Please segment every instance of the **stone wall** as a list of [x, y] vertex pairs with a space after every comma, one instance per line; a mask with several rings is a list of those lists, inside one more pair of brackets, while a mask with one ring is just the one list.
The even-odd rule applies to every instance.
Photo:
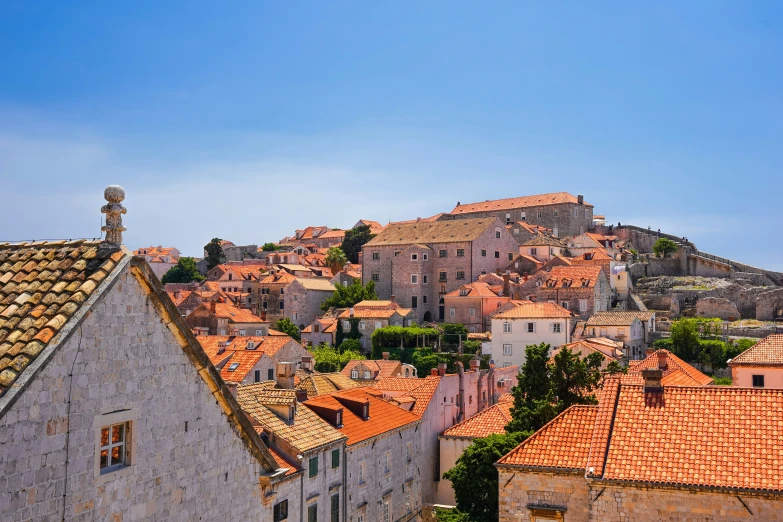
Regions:
[[[588, 489], [583, 472], [573, 474], [559, 473], [526, 473], [506, 468], [499, 468], [499, 522], [513, 522], [533, 520], [530, 506], [544, 506], [565, 509], [565, 520], [572, 522], [586, 522], [590, 520]], [[594, 520], [605, 520], [598, 518]]]
[[777, 319], [783, 319], [783, 289], [778, 289], [760, 293], [756, 299], [756, 320], [769, 321]]
[[[209, 389], [160, 316], [155, 311], [136, 279], [126, 271], [100, 300], [70, 340], [61, 346], [0, 421], [3, 478], [0, 482], [0, 509], [3, 521], [34, 520], [110, 520], [114, 521], [151, 520], [187, 521], [196, 520], [272, 520], [272, 505], [259, 488], [260, 466], [233, 429]], [[131, 466], [101, 476], [96, 465], [96, 441], [105, 417], [118, 413], [135, 416], [130, 429], [135, 443]]]
[[698, 300], [696, 306], [696, 314], [698, 317], [717, 318], [730, 321], [736, 320], [740, 318], [740, 313], [735, 304], [727, 299], [715, 297], [707, 297]]

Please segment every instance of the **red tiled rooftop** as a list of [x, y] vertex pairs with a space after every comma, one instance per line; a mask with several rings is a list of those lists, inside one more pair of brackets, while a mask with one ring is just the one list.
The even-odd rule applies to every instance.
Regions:
[[645, 369], [653, 369], [659, 367], [659, 352], [666, 355], [667, 366], [663, 373], [662, 385], [671, 385], [694, 386], [706, 386], [713, 382], [713, 378], [706, 375], [695, 368], [669, 351], [661, 349], [648, 356], [643, 360], [629, 367], [628, 373], [622, 377], [623, 384], [643, 384], [643, 379], [640, 372]]
[[745, 364], [752, 365], [783, 365], [783, 334], [773, 334], [763, 339], [753, 346], [741, 353], [731, 361], [730, 365], [741, 365]]
[[489, 407], [484, 410], [477, 413], [472, 417], [453, 426], [444, 431], [442, 435], [446, 437], [465, 438], [479, 438], [486, 437], [492, 434], [501, 434], [505, 433], [505, 427], [511, 419], [511, 415], [510, 411], [513, 406], [513, 397], [512, 400], [505, 400]]
[[[542, 206], [569, 203], [578, 203], [577, 197], [565, 192], [557, 192], [544, 194], [492, 200], [481, 202], [457, 205], [450, 213], [453, 214], [463, 214], [467, 213], [508, 210], [527, 207]], [[586, 201], [583, 205], [591, 207]]]

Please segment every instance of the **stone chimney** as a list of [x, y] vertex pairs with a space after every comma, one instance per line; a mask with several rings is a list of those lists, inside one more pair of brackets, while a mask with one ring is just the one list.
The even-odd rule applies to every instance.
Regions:
[[503, 275], [503, 296], [505, 297], [509, 297], [510, 295], [510, 271], [507, 270]]
[[395, 295], [391, 295], [390, 298], [390, 302], [396, 304], [396, 299]]
[[210, 301], [210, 312], [213, 314], [217, 313], [216, 312], [216, 301]]
[[581, 205], [585, 204], [584, 203], [584, 196], [582, 195], [577, 195], [578, 204]]
[[471, 359], [469, 363], [470, 371], [477, 372], [480, 370], [480, 360], [478, 359]]
[[357, 264], [361, 265], [362, 264], [363, 254], [360, 250], [357, 255]]
[[282, 389], [294, 389], [294, 376], [295, 374], [294, 363], [290, 362], [280, 362], [276, 364], [276, 382], [278, 387]]
[[651, 369], [643, 369], [641, 373], [644, 380], [644, 393], [662, 393], [663, 390], [662, 385], [662, 378], [663, 374], [662, 370], [655, 368]]
[[666, 350], [657, 350], [658, 364], [658, 369], [664, 371], [668, 368], [668, 356]]
[[126, 229], [122, 224], [122, 214], [128, 213], [121, 203], [125, 197], [124, 189], [118, 185], [111, 185], [106, 188], [104, 192], [104, 197], [108, 203], [101, 208], [101, 213], [106, 214], [105, 223], [100, 229], [106, 233], [104, 243], [108, 246], [118, 248], [122, 243], [122, 234]]
[[448, 364], [440, 362], [442, 363], [438, 363], [437, 370], [439, 376], [445, 376], [446, 372], [447, 365]]
[[382, 359], [386, 361], [388, 361], [390, 356], [390, 353], [388, 352], [382, 352]]
[[314, 369], [314, 361], [312, 356], [308, 355], [306, 356], [302, 356], [302, 368], [306, 371], [308, 371], [312, 372]]
[[429, 375], [436, 376], [439, 374], [438, 368], [432, 368], [431, 370], [431, 374]]

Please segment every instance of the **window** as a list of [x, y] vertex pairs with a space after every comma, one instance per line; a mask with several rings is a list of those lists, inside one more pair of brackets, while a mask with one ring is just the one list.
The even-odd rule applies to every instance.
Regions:
[[422, 278], [422, 284], [427, 284], [428, 282], [428, 277], [427, 275], [423, 275]]
[[309, 478], [317, 477], [318, 473], [318, 457], [313, 457], [309, 459]]
[[363, 376], [365, 380], [368, 380], [372, 378], [371, 372], [367, 370], [366, 369], [363, 373]]
[[579, 210], [580, 209], [576, 208], [574, 210], [574, 217], [578, 217], [579, 215]]
[[457, 271], [456, 274], [456, 279], [459, 280], [464, 280], [465, 278], [465, 272], [463, 271]]
[[377, 329], [382, 327], [382, 322], [380, 321], [375, 321], [375, 328]]
[[552, 323], [552, 332], [555, 333], [560, 333], [561, 331], [561, 323]]
[[390, 498], [384, 498], [383, 501], [383, 522], [391, 522]]
[[340, 453], [339, 449], [337, 449], [332, 451], [331, 455], [332, 459], [332, 469], [338, 468], [340, 464]]
[[358, 370], [352, 370], [351, 373], [351, 378], [354, 379], [358, 379], [359, 375], [359, 374]]
[[482, 249], [481, 251], [481, 255], [482, 257], [486, 257], [487, 256], [487, 252], [486, 249]]
[[402, 251], [394, 251], [394, 256], [397, 257], [401, 252]]
[[503, 355], [506, 356], [511, 356], [512, 354], [512, 345], [510, 344], [504, 344], [503, 347]]
[[618, 328], [617, 332], [618, 338], [619, 336], [623, 336], [625, 335], [624, 328]]
[[260, 382], [261, 380], [261, 370], [255, 370], [254, 373], [254, 382]]
[[449, 312], [449, 317], [453, 318], [454, 316], [455, 318], [455, 309], [454, 307], [450, 307]]
[[342, 322], [343, 330], [346, 331], [350, 331], [351, 329], [351, 325], [350, 321], [346, 320], [345, 320], [343, 321]]
[[458, 250], [457, 248], [456, 255], [458, 257], [464, 257], [464, 249], [459, 248]]
[[439, 281], [447, 281], [447, 272], [443, 271], [439, 272]]
[[510, 362], [505, 362], [502, 367], [505, 368], [512, 366], [512, 363]]
[[569, 303], [566, 301], [562, 301], [561, 304], [562, 308], [568, 310], [569, 306]]
[[412, 253], [411, 256], [411, 260], [414, 261], [418, 260], [418, 254], [416, 253]]
[[365, 323], [364, 321], [360, 321], [358, 325], [359, 330], [364, 330], [365, 328]]
[[371, 275], [371, 280], [375, 282], [378, 282], [380, 278], [379, 273], [377, 272], [373, 272]]
[[494, 256], [497, 260], [498, 259], [500, 258], [500, 254], [499, 251], [495, 251]]
[[580, 299], [579, 302], [579, 311], [582, 312], [586, 312], [588, 308], [588, 301], [585, 299]]
[[269, 288], [261, 288], [261, 294], [264, 295], [268, 295], [269, 293]]
[[371, 257], [373, 261], [376, 261], [380, 260], [380, 253], [378, 252], [372, 252]]
[[505, 216], [506, 220], [506, 224], [509, 224], [511, 221], [511, 215], [510, 213], [506, 213]]
[[308, 505], [308, 510], [307, 521], [310, 522], [317, 522], [317, 504], [313, 504], [309, 506]]
[[752, 375], [752, 383], [753, 387], [756, 387], [763, 388], [765, 384], [764, 380], [765, 376], [763, 375]]
[[411, 299], [411, 308], [416, 309], [418, 305], [418, 297], [416, 296], [412, 296]]
[[447, 256], [447, 250], [443, 249], [441, 249], [440, 251], [439, 249], [439, 253], [438, 257], [442, 258], [446, 258]]
[[528, 333], [535, 333], [535, 326], [536, 326], [534, 322], [528, 322], [526, 325], [526, 329]]
[[238, 363], [233, 363], [229, 366], [228, 371], [231, 372], [235, 371], [239, 366], [241, 364], [237, 362]]
[[359, 466], [357, 475], [358, 479], [358, 484], [361, 485], [365, 483], [365, 478], [366, 464], [363, 460]]
[[274, 369], [270, 368], [267, 373], [267, 380], [274, 380]]
[[[284, 300], [281, 299], [279, 303], [279, 309], [282, 310], [284, 309]], [[281, 288], [281, 292], [282, 294], [282, 290]]]
[[284, 288], [281, 288], [280, 291], [280, 295], [283, 295], [284, 293]]
[[558, 210], [554, 210], [553, 212], [553, 216], [556, 217], [560, 216], [559, 215], [559, 211]]
[[500, 239], [501, 237], [501, 229], [497, 228], [495, 230], [495, 237], [496, 239]]
[[268, 303], [267, 301], [263, 301], [262, 305], [262, 309], [266, 310], [267, 308], [268, 310]]
[[423, 261], [428, 261], [428, 253], [423, 253], [422, 256]]
[[408, 442], [406, 445], [406, 462], [410, 463], [412, 460], [412, 443]]
[[390, 473], [391, 469], [391, 457], [390, 452], [386, 452], [384, 455], [384, 459], [383, 464], [384, 473]]
[[472, 317], [470, 318], [475, 317], [475, 308], [470, 308], [469, 311], [469, 316]]
[[274, 505], [274, 522], [279, 522], [287, 520], [288, 516], [288, 500], [286, 499]]
[[531, 256], [536, 256], [537, 254], [537, 248], [530, 248], [529, 251]]
[[512, 331], [512, 323], [508, 322], [504, 322], [503, 325], [503, 332], [506, 333], [511, 333]]
[[100, 431], [99, 470], [101, 475], [115, 471], [125, 467], [130, 464], [128, 440], [130, 436], [130, 422], [123, 422], [102, 427]]
[[542, 211], [538, 211], [537, 214], [538, 219], [542, 219], [543, 215], [543, 212]]
[[418, 284], [418, 275], [416, 274], [411, 274], [411, 284]]
[[423, 304], [427, 304], [427, 297], [425, 294], [423, 297], [422, 295], [422, 300]]
[[600, 336], [605, 337], [607, 334], [607, 329], [605, 327], [601, 327], [603, 328], [600, 328]]
[[331, 522], [339, 522], [339, 494], [334, 494], [336, 495], [331, 496]]
[[520, 216], [521, 220], [525, 220], [526, 218], [526, 212], [521, 212]]
[[509, 252], [508, 255], [508, 260], [511, 261], [513, 260], [513, 253]]

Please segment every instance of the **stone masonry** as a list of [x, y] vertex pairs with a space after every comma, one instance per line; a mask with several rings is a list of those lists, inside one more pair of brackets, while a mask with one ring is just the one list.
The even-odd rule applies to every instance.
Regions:
[[737, 320], [741, 317], [739, 311], [734, 303], [725, 298], [707, 297], [697, 301], [696, 308], [696, 315], [700, 317], [715, 318], [732, 321]]
[[[263, 470], [234, 431], [206, 385], [134, 277], [126, 271], [98, 303], [69, 341], [58, 348], [51, 361], [38, 373], [0, 421], [0, 439], [3, 443], [2, 479], [0, 483], [0, 510], [4, 521], [110, 520], [114, 521], [151, 520], [183, 521], [202, 520], [271, 520], [271, 507], [264, 505], [258, 479]], [[131, 433], [136, 442], [131, 466], [102, 476], [96, 473], [96, 432], [104, 412], [134, 412]]]

